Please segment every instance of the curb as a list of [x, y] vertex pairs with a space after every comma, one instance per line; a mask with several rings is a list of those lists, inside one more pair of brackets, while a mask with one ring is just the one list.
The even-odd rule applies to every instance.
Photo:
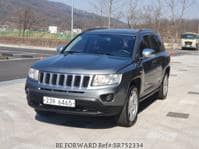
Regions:
[[41, 47], [32, 46], [18, 45], [14, 45], [4, 44], [0, 44], [0, 47], [5, 47], [12, 48], [25, 49], [31, 49], [42, 50], [51, 51], [55, 51], [55, 48], [51, 48]]
[[4, 86], [11, 85], [19, 83], [24, 83], [26, 79], [24, 78], [22, 79], [17, 79], [13, 80], [5, 81], [0, 82], [0, 87]]

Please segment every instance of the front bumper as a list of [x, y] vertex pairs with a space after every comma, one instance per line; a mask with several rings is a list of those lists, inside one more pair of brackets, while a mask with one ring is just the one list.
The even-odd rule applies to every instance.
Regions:
[[[27, 79], [25, 90], [26, 90], [28, 104], [35, 109], [39, 110], [52, 112], [65, 114], [80, 115], [101, 116], [111, 116], [116, 115], [120, 113], [124, 104], [125, 104], [125, 100], [127, 95], [127, 90], [124, 85], [120, 85], [119, 87], [106, 88], [95, 90], [87, 89], [89, 90], [79, 91], [69, 91], [61, 92], [58, 90], [54, 88], [45, 88], [36, 82], [30, 79]], [[53, 106], [43, 104], [43, 97], [45, 96], [58, 98], [75, 99], [76, 101], [76, 108], [72, 108]], [[109, 94], [113, 95], [113, 97], [112, 101], [108, 102], [106, 102], [102, 101], [102, 95], [111, 95]]]
[[[182, 48], [189, 48], [193, 49], [197, 48], [197, 43], [193, 41], [186, 41], [182, 42]], [[188, 44], [186, 44], [186, 42], [191, 42]]]

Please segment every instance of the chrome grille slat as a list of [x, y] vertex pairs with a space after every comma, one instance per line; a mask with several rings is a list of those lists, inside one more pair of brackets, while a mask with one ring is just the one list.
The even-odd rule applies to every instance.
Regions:
[[61, 88], [60, 87], [71, 89], [79, 89], [88, 88], [91, 84], [92, 79], [92, 75], [88, 75], [70, 74], [57, 73], [45, 72], [40, 72], [41, 77], [42, 76], [39, 82], [39, 83], [44, 85], [46, 86], [57, 87]]
[[53, 75], [54, 74], [50, 73], [50, 79], [49, 84], [52, 85], [52, 79]]
[[65, 87], [66, 85], [67, 79], [67, 75], [65, 73], [64, 78], [64, 83], [63, 83]]
[[60, 74], [57, 74], [57, 76], [56, 85], [59, 86], [59, 84]]
[[80, 83], [79, 88], [81, 89], [82, 88], [84, 76], [82, 74], [80, 77]]
[[44, 71], [43, 76], [43, 78], [42, 83], [45, 84], [47, 83], [45, 83], [46, 79], [46, 73]]
[[71, 87], [74, 88], [75, 79], [75, 75], [72, 75], [72, 80]]
[[89, 78], [88, 88], [89, 86], [90, 88], [92, 81], [92, 75], [88, 76]]

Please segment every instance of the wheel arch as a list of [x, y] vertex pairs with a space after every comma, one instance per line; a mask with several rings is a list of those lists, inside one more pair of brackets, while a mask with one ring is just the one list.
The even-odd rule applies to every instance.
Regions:
[[168, 67], [166, 67], [164, 75], [166, 74], [170, 75], [170, 71], [171, 69], [169, 65]]
[[140, 96], [141, 88], [141, 78], [137, 77], [139, 78], [134, 78], [130, 83], [129, 88], [133, 86], [137, 87], [138, 93]]

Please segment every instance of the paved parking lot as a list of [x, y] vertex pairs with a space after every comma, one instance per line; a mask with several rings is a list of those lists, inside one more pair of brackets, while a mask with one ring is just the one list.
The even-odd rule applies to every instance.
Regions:
[[56, 53], [54, 49], [54, 51], [44, 50], [27, 49], [19, 48], [1, 47], [0, 48], [0, 56], [6, 57], [9, 59], [1, 59], [0, 57], [0, 81], [6, 81], [15, 79], [24, 78], [27, 74], [27, 72], [30, 66], [37, 60], [44, 57], [47, 57]]
[[141, 104], [139, 116], [136, 125], [130, 128], [117, 127], [110, 118], [94, 118], [54, 115], [50, 115], [46, 117], [38, 116], [26, 103], [26, 99], [24, 91], [24, 79], [0, 83], [0, 140], [1, 148], [9, 149], [14, 148], [18, 149], [37, 148], [55, 148], [57, 143], [78, 143], [82, 142], [93, 143], [112, 143], [143, 143], [145, 149], [199, 149], [199, 92], [199, 55], [197, 51], [195, 54], [185, 54], [180, 56], [172, 57], [172, 68], [170, 80], [170, 85], [168, 98], [163, 101], [151, 98], [146, 102]]
[[4, 47], [0, 47], [0, 55], [7, 57], [11, 60], [15, 60], [30, 59], [34, 59], [42, 57], [47, 57], [53, 54], [55, 54], [55, 49], [54, 51], [52, 50], [40, 50], [32, 49], [18, 48]]

